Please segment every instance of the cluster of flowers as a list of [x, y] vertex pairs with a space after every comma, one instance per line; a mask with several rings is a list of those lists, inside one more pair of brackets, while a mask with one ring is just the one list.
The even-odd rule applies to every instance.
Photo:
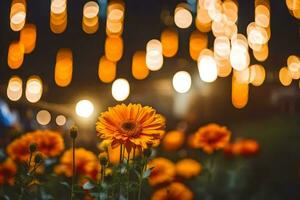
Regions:
[[[165, 119], [152, 108], [148, 106], [144, 107], [139, 104], [122, 104], [111, 108], [101, 114], [96, 125], [96, 130], [101, 141], [98, 146], [100, 153], [98, 156], [93, 152], [82, 148], [75, 148], [65, 149], [64, 139], [60, 133], [48, 130], [40, 130], [27, 133], [15, 139], [7, 146], [6, 150], [8, 157], [4, 162], [0, 163], [0, 185], [14, 185], [19, 172], [18, 167], [20, 163], [28, 163], [29, 168], [27, 172], [32, 172], [36, 166], [34, 158], [38, 155], [45, 160], [47, 159], [58, 158], [51, 170], [56, 174], [68, 178], [75, 177], [81, 188], [88, 182], [92, 180], [96, 183], [103, 182], [106, 176], [113, 176], [114, 166], [127, 162], [128, 165], [136, 166], [136, 158], [142, 158], [145, 154], [145, 150], [156, 147], [166, 152], [171, 151], [176, 151], [181, 148], [186, 143], [189, 148], [200, 149], [208, 155], [212, 154], [218, 150], [222, 150], [228, 157], [239, 156], [248, 156], [256, 154], [259, 150], [259, 145], [255, 140], [247, 139], [237, 139], [231, 143], [231, 133], [226, 127], [215, 124], [209, 124], [200, 128], [195, 133], [186, 136], [184, 131], [176, 130], [165, 133]], [[194, 195], [191, 189], [183, 183], [183, 180], [191, 179], [199, 176], [202, 172], [204, 168], [198, 159], [192, 159], [185, 156], [174, 162], [168, 158], [160, 155], [156, 158], [149, 157], [148, 155], [145, 162], [142, 166], [140, 177], [146, 177], [150, 186], [155, 188], [151, 200], [176, 199], [193, 199]], [[130, 172], [131, 168], [127, 166], [128, 174], [128, 183], [133, 180]], [[45, 173], [43, 163], [36, 172], [41, 174]], [[128, 199], [131, 194], [127, 194]], [[161, 154], [159, 150], [157, 154]], [[150, 171], [149, 175], [145, 175]]]

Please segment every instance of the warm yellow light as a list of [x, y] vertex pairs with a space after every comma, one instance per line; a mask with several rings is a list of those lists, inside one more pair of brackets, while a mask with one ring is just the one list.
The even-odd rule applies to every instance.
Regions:
[[107, 59], [112, 61], [115, 62], [119, 61], [121, 58], [123, 54], [123, 41], [121, 37], [117, 36], [113, 36], [111, 37], [107, 37], [105, 41], [105, 55]]
[[149, 70], [153, 71], [157, 71], [157, 70], [161, 69], [161, 68], [163, 64], [162, 46], [161, 42], [159, 40], [153, 39], [147, 43], [146, 50], [146, 64]]
[[226, 0], [225, 2], [224, 0], [222, 7], [223, 5], [223, 12], [225, 19], [228, 25], [229, 24], [235, 24], [238, 18], [238, 7], [236, 3], [232, 0]]
[[202, 32], [209, 32], [211, 30], [211, 26], [212, 20], [208, 14], [207, 8], [206, 10], [203, 6], [199, 5], [198, 4], [197, 13], [195, 24], [198, 30]]
[[116, 35], [119, 36], [121, 35], [123, 31], [124, 15], [125, 9], [124, 2], [119, 0], [112, 0], [114, 1], [110, 1], [107, 8], [107, 13], [106, 28], [106, 32], [108, 36]]
[[115, 79], [116, 75], [116, 67], [117, 69], [116, 63], [109, 60], [104, 56], [102, 56], [99, 61], [98, 74], [98, 76], [101, 81], [105, 83], [109, 83], [111, 82]]
[[12, 101], [17, 101], [21, 98], [23, 89], [22, 88], [22, 82], [21, 78], [18, 77], [18, 76], [14, 76], [10, 78], [7, 88], [7, 94], [8, 98]]
[[247, 68], [241, 71], [234, 70], [233, 73], [234, 71], [233, 76], [235, 77], [235, 81], [241, 84], [248, 84], [250, 81], [250, 72], [249, 68]]
[[19, 31], [24, 27], [26, 18], [26, 1], [24, 0], [13, 0], [11, 4], [10, 15], [10, 26], [13, 31]]
[[214, 42], [214, 53], [215, 57], [217, 57], [223, 59], [228, 59], [230, 54], [230, 42], [228, 38], [224, 36], [219, 36], [221, 37], [217, 37]]
[[266, 74], [264, 67], [262, 65], [254, 64], [256, 65], [252, 65], [249, 67], [250, 73], [250, 83], [255, 86], [259, 86], [263, 84], [264, 80], [265, 80]]
[[43, 89], [42, 82], [40, 78], [36, 76], [31, 76], [27, 81], [26, 86], [25, 95], [28, 101], [32, 103], [35, 103], [39, 101], [42, 95]]
[[292, 80], [292, 76], [290, 72], [287, 67], [282, 67], [279, 72], [279, 79], [282, 85], [285, 86], [289, 86], [291, 84]]
[[99, 8], [98, 4], [94, 1], [89, 1], [85, 3], [83, 10], [82, 27], [85, 32], [89, 34], [91, 34], [95, 33], [98, 29], [98, 24], [99, 26], [98, 20], [98, 16]]
[[268, 34], [267, 29], [261, 27], [256, 25], [253, 21], [252, 23], [249, 24], [247, 28], [247, 33], [248, 41], [250, 48], [251, 48], [256, 51], [258, 51], [263, 47], [261, 46], [265, 44], [268, 42], [269, 38]]
[[265, 61], [268, 58], [269, 52], [268, 44], [263, 44], [265, 45], [262, 45], [261, 49], [257, 51], [255, 50], [253, 50], [253, 54], [256, 60], [260, 61], [261, 62]]
[[7, 60], [8, 66], [12, 69], [16, 69], [20, 68], [23, 62], [24, 58], [24, 51], [25, 53], [24, 45], [22, 43], [15, 41], [11, 43], [10, 43], [8, 51]]
[[94, 106], [91, 101], [87, 100], [80, 100], [76, 105], [76, 106], [75, 110], [77, 115], [84, 118], [88, 118], [93, 114], [94, 110]]
[[55, 82], [58, 86], [62, 87], [66, 87], [67, 86], [71, 83], [73, 70], [73, 58], [72, 51], [69, 49], [59, 49], [57, 53], [56, 59], [55, 72]]
[[67, 27], [67, 0], [53, 0], [51, 1], [50, 16], [50, 28], [52, 32], [58, 34], [64, 32]]
[[234, 107], [239, 109], [243, 108], [247, 105], [248, 101], [249, 91], [249, 84], [247, 83], [238, 83], [240, 82], [236, 81], [236, 78], [233, 74], [232, 81], [232, 88], [231, 95], [232, 103]]
[[132, 62], [132, 73], [133, 77], [139, 80], [145, 79], [149, 74], [149, 70], [146, 65], [146, 52], [142, 51], [138, 51], [133, 55]]
[[205, 49], [201, 51], [198, 61], [198, 68], [201, 80], [205, 82], [212, 82], [216, 80], [218, 75], [217, 66], [216, 62], [213, 56], [213, 52], [212, 51], [208, 49]]
[[184, 93], [188, 92], [191, 86], [191, 77], [189, 73], [185, 71], [178, 71], [173, 77], [173, 81], [172, 81], [174, 89], [178, 92], [180, 93]]
[[161, 34], [161, 41], [163, 49], [163, 55], [166, 57], [171, 57], [175, 56], [178, 50], [179, 43], [178, 34], [176, 30], [171, 28], [166, 28]]
[[66, 117], [63, 115], [59, 115], [55, 118], [57, 119], [55, 120], [57, 125], [60, 126], [61, 126], [65, 125], [66, 121]]
[[200, 31], [196, 30], [191, 33], [189, 43], [189, 51], [190, 55], [193, 60], [197, 61], [200, 53], [203, 49], [207, 48], [208, 42], [208, 38], [207, 34], [201, 33]]
[[265, 28], [269, 26], [270, 22], [270, 12], [268, 7], [264, 5], [261, 4], [261, 5], [256, 6], [255, 9], [255, 23], [260, 26]]
[[129, 96], [130, 90], [130, 86], [127, 80], [125, 79], [119, 78], [114, 81], [112, 85], [112, 95], [115, 100], [119, 101], [123, 101]]
[[36, 116], [36, 118], [37, 122], [41, 125], [46, 125], [50, 123], [51, 119], [51, 114], [46, 110], [42, 110], [38, 112]]
[[174, 16], [174, 20], [177, 27], [184, 29], [189, 27], [192, 23], [193, 18], [191, 13], [188, 8], [188, 5], [184, 3], [180, 3], [182, 4], [178, 4], [175, 10]]
[[235, 70], [241, 71], [245, 69], [249, 66], [250, 60], [250, 56], [249, 56], [247, 39], [242, 34], [238, 34], [232, 38], [231, 39], [231, 46], [232, 46], [230, 54], [230, 62], [232, 66]]
[[215, 58], [217, 63], [218, 75], [220, 77], [226, 77], [230, 75], [232, 70], [232, 68], [230, 64], [230, 61], [228, 59], [218, 60]]
[[30, 53], [34, 50], [36, 43], [36, 26], [33, 24], [26, 24], [22, 30], [21, 29], [20, 36], [20, 43], [24, 45], [24, 52], [26, 53]]
[[300, 59], [299, 57], [295, 55], [292, 55], [288, 57], [287, 62], [288, 68], [290, 72], [295, 73], [299, 71], [300, 71]]

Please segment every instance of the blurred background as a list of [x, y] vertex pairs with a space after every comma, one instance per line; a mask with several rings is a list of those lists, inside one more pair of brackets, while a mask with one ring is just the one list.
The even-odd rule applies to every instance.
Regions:
[[[125, 78], [130, 83], [130, 92], [124, 103], [139, 103], [152, 106], [167, 118], [167, 130], [172, 130], [183, 124], [187, 127], [186, 134], [193, 133], [202, 125], [213, 122], [227, 126], [236, 138], [244, 137], [256, 139], [259, 143], [261, 148], [259, 155], [240, 164], [243, 170], [239, 171], [234, 168], [231, 182], [223, 183], [225, 174], [221, 172], [216, 182], [220, 189], [215, 191], [215, 199], [300, 199], [300, 84], [299, 80], [293, 80], [289, 86], [283, 86], [279, 79], [279, 72], [282, 67], [287, 66], [287, 60], [290, 55], [300, 55], [300, 21], [291, 15], [285, 1], [270, 1], [270, 20], [271, 36], [268, 42], [269, 50], [269, 57], [263, 62], [257, 61], [250, 53], [250, 64], [260, 64], [264, 66], [266, 77], [261, 87], [249, 86], [249, 98], [246, 106], [239, 110], [232, 105], [231, 92], [231, 77], [219, 78], [211, 84], [200, 80], [197, 64], [189, 55], [189, 39], [192, 32], [196, 29], [194, 23], [189, 28], [181, 29], [177, 28], [179, 41], [179, 48], [176, 56], [164, 59], [163, 67], [158, 71], [153, 71], [143, 80], [136, 80], [131, 74], [132, 58], [136, 51], [145, 51], [147, 42], [152, 39], [160, 39], [162, 31], [169, 26], [176, 27], [173, 21], [168, 21], [165, 17], [172, 16], [177, 5], [183, 2], [189, 4], [191, 14], [196, 17], [197, 0], [180, 1], [170, 0], [131, 0], [125, 2], [124, 30], [122, 34], [123, 42], [123, 57], [117, 62], [116, 78]], [[14, 41], [19, 39], [19, 32], [12, 31], [10, 27], [10, 0], [5, 0], [0, 3], [0, 136], [0, 145], [5, 146], [7, 135], [47, 128], [60, 131], [65, 134], [72, 125], [76, 124], [80, 129], [79, 144], [91, 150], [96, 150], [96, 136], [95, 125], [98, 115], [110, 106], [118, 104], [111, 92], [112, 84], [100, 81], [98, 75], [99, 60], [105, 53], [106, 25], [106, 0], [99, 0], [99, 28], [94, 34], [86, 34], [82, 28], [82, 9], [87, 1], [70, 1], [67, 6], [67, 28], [62, 34], [54, 34], [49, 27], [50, 15], [50, 1], [31, 0], [27, 2], [26, 22], [36, 25], [36, 44], [33, 52], [25, 55], [22, 67], [15, 70], [9, 67], [7, 61], [9, 45]], [[33, 75], [39, 76], [42, 81], [43, 92], [40, 100], [36, 103], [27, 102], [24, 94], [18, 101], [11, 101], [7, 96], [7, 88], [10, 77], [18, 75], [25, 85], [27, 79]], [[71, 83], [66, 87], [59, 87], [55, 82], [55, 70], [57, 51], [62, 48], [70, 48], [73, 54], [73, 73]], [[238, 19], [237, 23], [238, 32], [247, 35], [247, 25], [254, 20], [254, 1], [238, 1]], [[191, 87], [187, 93], [179, 93], [173, 88], [172, 80], [175, 73], [182, 70], [191, 74]], [[210, 32], [208, 36], [208, 47], [213, 49], [214, 35]], [[81, 100], [90, 100], [81, 103], [76, 113], [76, 104]], [[201, 188], [197, 191], [201, 194]]]

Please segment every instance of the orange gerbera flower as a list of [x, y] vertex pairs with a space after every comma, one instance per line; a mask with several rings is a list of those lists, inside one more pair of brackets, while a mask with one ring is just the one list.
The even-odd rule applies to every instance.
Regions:
[[258, 153], [259, 149], [259, 145], [257, 142], [257, 141], [250, 139], [240, 139], [235, 142], [226, 146], [224, 149], [225, 154], [230, 155], [235, 155], [250, 156], [255, 154]]
[[168, 186], [164, 188], [156, 190], [152, 195], [151, 200], [191, 200], [193, 199], [193, 195], [192, 191], [183, 184], [178, 182], [173, 182]]
[[176, 173], [177, 175], [187, 179], [190, 178], [194, 177], [200, 174], [202, 170], [202, 165], [198, 162], [192, 159], [184, 159], [177, 162], [175, 168], [176, 166]]
[[173, 162], [167, 159], [162, 157], [158, 157], [150, 161], [148, 165], [148, 168], [153, 168], [151, 172], [150, 176], [148, 180], [149, 184], [152, 186], [167, 182], [171, 182], [174, 179], [176, 171], [175, 170], [175, 166]]
[[168, 151], [174, 151], [178, 149], [184, 144], [185, 136], [184, 132], [174, 130], [176, 131], [171, 131], [167, 133], [166, 134], [163, 139], [162, 142], [163, 148]]
[[14, 176], [16, 175], [17, 171], [17, 167], [15, 163], [14, 163], [12, 159], [8, 158], [2, 163], [0, 163], [0, 185], [2, 185], [6, 183], [10, 184], [8, 185], [13, 185], [14, 183]]
[[[76, 173], [81, 176], [87, 176], [95, 180], [96, 180], [99, 173], [100, 165], [96, 155], [94, 153], [83, 148], [76, 148], [75, 151], [75, 157]], [[60, 164], [58, 165], [54, 168], [54, 172], [58, 174], [62, 174], [70, 178], [73, 174], [72, 167], [72, 149], [68, 149], [70, 150], [65, 151], [61, 158], [60, 159]]]
[[161, 139], [161, 135], [163, 135], [165, 126], [165, 122], [164, 118], [160, 115], [152, 108], [147, 106], [143, 107], [139, 104], [130, 104], [128, 105], [122, 104], [114, 107], [110, 107], [107, 111], [102, 113], [97, 122], [96, 127], [98, 134], [102, 139], [106, 140], [110, 140], [113, 148], [114, 148], [120, 145], [124, 145], [129, 153], [133, 147], [134, 148], [145, 149], [154, 144]]
[[40, 130], [36, 131], [27, 133], [16, 139], [11, 143], [9, 144], [7, 148], [7, 152], [13, 160], [22, 161], [28, 161], [30, 155], [29, 148], [30, 144], [35, 143], [37, 144], [37, 150], [47, 157], [54, 157], [59, 155], [64, 149], [64, 142], [62, 137], [60, 133], [48, 130]]
[[224, 148], [228, 143], [230, 139], [231, 135], [231, 133], [225, 126], [221, 126], [217, 124], [212, 123], [202, 127], [195, 133], [194, 142], [195, 147], [203, 149], [204, 152], [208, 153], [212, 153], [216, 150]]

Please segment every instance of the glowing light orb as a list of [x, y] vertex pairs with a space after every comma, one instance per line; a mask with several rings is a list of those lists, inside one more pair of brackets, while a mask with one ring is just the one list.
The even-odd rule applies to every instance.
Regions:
[[191, 86], [191, 77], [189, 73], [185, 71], [178, 71], [173, 77], [173, 81], [172, 81], [174, 89], [178, 92], [180, 93], [184, 93], [188, 92]]
[[94, 106], [91, 101], [87, 100], [80, 100], [76, 105], [76, 114], [81, 117], [86, 118], [88, 118], [93, 114], [94, 110]]
[[112, 95], [115, 100], [120, 101], [124, 101], [129, 95], [130, 91], [130, 87], [129, 82], [125, 79], [120, 78], [115, 80], [112, 85]]

